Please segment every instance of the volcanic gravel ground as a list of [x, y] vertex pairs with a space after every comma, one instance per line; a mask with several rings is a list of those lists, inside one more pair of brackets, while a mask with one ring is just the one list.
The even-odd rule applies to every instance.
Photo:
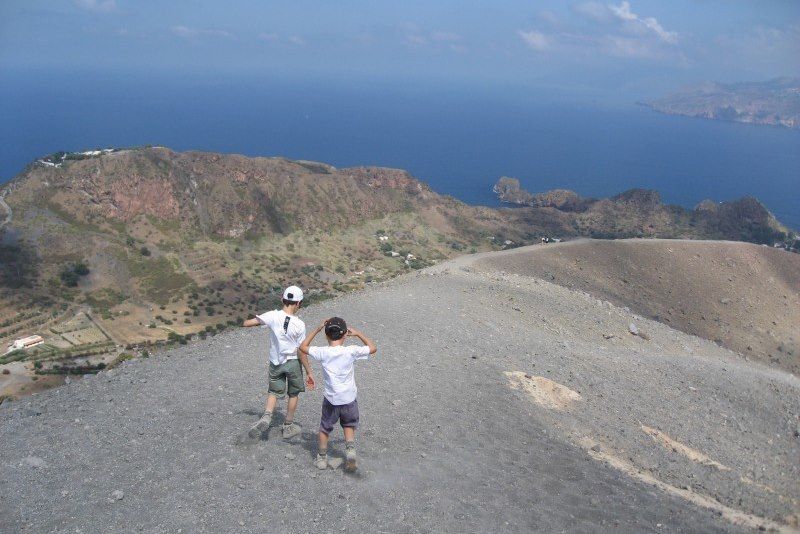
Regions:
[[[0, 531], [5, 532], [528, 532], [532, 531], [731, 532], [760, 527], [792, 530], [798, 509], [800, 384], [795, 376], [748, 361], [737, 354], [578, 292], [526, 276], [474, 271], [467, 257], [300, 311], [310, 331], [323, 318], [339, 314], [378, 342], [378, 355], [356, 364], [362, 427], [357, 435], [359, 471], [352, 476], [338, 470], [318, 471], [313, 467], [322, 388], [302, 395], [296, 421], [303, 426], [303, 435], [286, 442], [274, 426], [267, 440], [248, 441], [246, 431], [261, 414], [265, 397], [268, 335], [264, 329], [239, 329], [78, 381], [56, 389], [0, 406]], [[342, 431], [333, 431], [332, 454], [343, 456]], [[633, 321], [640, 335], [628, 333]]]

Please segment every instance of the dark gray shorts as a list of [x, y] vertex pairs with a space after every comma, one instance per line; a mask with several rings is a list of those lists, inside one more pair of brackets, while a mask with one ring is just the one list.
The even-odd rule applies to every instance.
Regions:
[[330, 433], [337, 421], [344, 427], [358, 428], [359, 414], [357, 399], [350, 403], [342, 405], [333, 405], [326, 399], [323, 400], [322, 413], [320, 425], [320, 431], [326, 434]]

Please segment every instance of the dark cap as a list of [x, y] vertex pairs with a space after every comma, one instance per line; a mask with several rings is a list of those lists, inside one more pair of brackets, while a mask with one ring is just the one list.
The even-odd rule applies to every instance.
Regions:
[[326, 321], [325, 326], [325, 332], [326, 336], [332, 340], [336, 340], [340, 339], [344, 336], [347, 331], [347, 326], [345, 321], [341, 318], [337, 317], [333, 317]]

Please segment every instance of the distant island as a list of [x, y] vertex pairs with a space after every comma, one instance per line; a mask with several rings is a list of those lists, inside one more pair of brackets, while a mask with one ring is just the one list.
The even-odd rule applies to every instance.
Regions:
[[646, 106], [661, 113], [735, 122], [788, 127], [795, 129], [800, 128], [800, 78], [779, 78], [764, 82], [748, 82], [728, 84], [709, 82], [674, 93], [660, 99], [642, 103]]

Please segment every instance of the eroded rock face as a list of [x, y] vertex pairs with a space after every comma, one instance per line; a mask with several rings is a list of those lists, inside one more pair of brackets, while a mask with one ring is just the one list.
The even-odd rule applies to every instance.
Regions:
[[178, 153], [161, 147], [120, 151], [95, 158], [66, 162], [59, 167], [34, 166], [18, 178], [32, 188], [46, 189], [62, 211], [68, 212], [80, 221], [96, 216], [128, 222], [144, 214], [186, 228], [229, 238], [239, 238], [251, 231], [269, 235], [338, 224], [347, 225], [385, 214], [419, 207], [440, 197], [403, 170], [372, 167], [360, 167], [338, 170], [331, 166], [312, 162], [298, 162], [275, 158], [248, 158], [243, 156], [190, 152]]
[[132, 219], [139, 215], [151, 215], [163, 219], [178, 219], [180, 215], [180, 203], [176, 197], [172, 182], [167, 179], [150, 179], [139, 176], [133, 176], [129, 178], [111, 181], [108, 185], [114, 209], [108, 209], [105, 216], [117, 217], [127, 221]]
[[356, 168], [346, 169], [342, 172], [347, 172], [357, 180], [361, 181], [371, 188], [375, 188], [394, 189], [417, 195], [426, 196], [430, 191], [429, 187], [413, 177], [405, 171], [396, 169], [373, 167], [358, 167]]

